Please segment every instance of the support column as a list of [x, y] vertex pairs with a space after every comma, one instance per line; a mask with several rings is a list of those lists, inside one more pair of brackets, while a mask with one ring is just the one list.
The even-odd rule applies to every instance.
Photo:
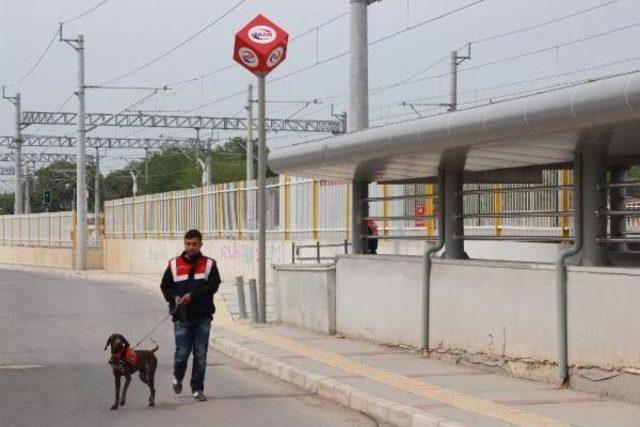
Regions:
[[582, 264], [589, 266], [602, 266], [607, 264], [606, 246], [597, 244], [595, 239], [605, 236], [607, 232], [607, 216], [597, 216], [596, 211], [606, 208], [606, 192], [597, 189], [598, 184], [606, 184], [607, 145], [603, 144], [585, 144], [583, 152], [583, 198], [584, 216], [583, 220], [584, 236], [584, 242]]
[[360, 254], [364, 253], [367, 246], [367, 241], [362, 237], [368, 234], [366, 222], [364, 218], [368, 217], [368, 202], [365, 200], [368, 196], [368, 183], [366, 182], [354, 181], [352, 187], [351, 210], [352, 214], [351, 223], [352, 254]]
[[[626, 209], [625, 201], [626, 193], [626, 188], [612, 188], [610, 191], [610, 209], [621, 211]], [[610, 218], [610, 233], [611, 237], [616, 238], [624, 237], [626, 230], [626, 217], [620, 216], [614, 216]], [[610, 180], [611, 184], [621, 183], [625, 181], [626, 168], [622, 166], [613, 166], [610, 170]], [[611, 249], [619, 252], [626, 251], [627, 247], [626, 243], [618, 243], [609, 245]]]
[[457, 236], [464, 236], [463, 203], [463, 197], [462, 192], [463, 188], [464, 176], [463, 178], [465, 158], [464, 154], [451, 156], [445, 160], [444, 180], [445, 232], [445, 252], [443, 257], [449, 259], [464, 259], [468, 258], [464, 250], [464, 240], [454, 238]]
[[[368, 78], [368, 16], [367, 9], [369, 0], [350, 0], [350, 103], [347, 126], [347, 132], [354, 132], [366, 129], [369, 125]], [[352, 181], [353, 190], [351, 203], [352, 207], [351, 235], [352, 251], [355, 255], [363, 253], [366, 246], [363, 236], [368, 232], [363, 218], [367, 216], [368, 204], [364, 201], [368, 196], [368, 182]]]

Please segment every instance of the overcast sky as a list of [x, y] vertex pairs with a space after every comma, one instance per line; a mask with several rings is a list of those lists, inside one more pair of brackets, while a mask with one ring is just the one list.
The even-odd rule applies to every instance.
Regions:
[[[640, 22], [640, 0], [486, 0], [474, 6], [380, 42], [370, 48], [371, 125], [377, 125], [417, 117], [411, 109], [397, 104], [408, 99], [431, 103], [446, 102], [449, 84], [447, 74], [448, 60], [419, 75], [417, 81], [378, 93], [378, 89], [408, 78], [466, 43], [516, 30], [602, 4], [607, 6], [542, 28], [472, 45], [472, 59], [462, 64], [459, 85], [461, 108], [535, 88], [640, 68], [639, 46], [640, 25], [556, 49], [552, 47]], [[101, 84], [132, 70], [170, 49], [233, 7], [239, 0], [109, 0], [95, 11], [64, 26], [65, 37], [84, 33], [86, 44], [86, 84]], [[300, 0], [247, 0], [237, 9], [189, 43], [157, 63], [114, 84], [132, 86], [158, 86], [199, 76], [231, 63], [234, 32], [261, 11], [294, 36], [311, 29], [349, 10], [349, 0], [304, 1]], [[0, 85], [16, 81], [28, 71], [57, 30], [58, 22], [73, 18], [93, 7], [100, 0], [0, 0]], [[322, 104], [309, 106], [292, 117], [330, 118], [330, 103], [340, 110], [346, 109], [348, 85], [348, 57], [344, 56], [268, 85], [269, 100], [320, 100]], [[23, 111], [57, 111], [76, 86], [76, 53], [67, 45], [56, 41], [33, 73], [22, 82], [7, 89], [9, 93], [22, 92]], [[173, 90], [150, 98], [138, 109], [185, 112], [245, 89], [255, 79], [239, 65], [192, 83], [173, 86]], [[468, 0], [384, 0], [369, 7], [370, 41], [473, 2]], [[288, 59], [269, 77], [277, 78], [348, 50], [348, 15], [289, 44]], [[92, 90], [87, 93], [87, 112], [118, 112], [149, 92]], [[192, 130], [99, 128], [90, 134], [101, 136], [196, 136]], [[244, 115], [245, 93], [191, 112], [200, 115]], [[112, 151], [102, 164], [106, 170], [124, 166], [125, 160], [144, 155], [141, 151]], [[0, 135], [13, 135], [13, 107], [7, 101], [0, 103]], [[281, 134], [269, 136], [269, 146], [276, 147], [318, 137], [313, 135]], [[302, 104], [269, 104], [270, 117], [286, 117], [299, 111]], [[73, 135], [74, 127], [32, 127], [24, 133]], [[552, 48], [538, 54], [466, 71], [462, 70], [544, 48]], [[73, 96], [61, 110], [76, 111], [77, 103]], [[11, 177], [1, 177], [6, 188]], [[433, 107], [417, 106], [427, 113]], [[221, 139], [234, 135], [222, 132]], [[61, 151], [51, 147], [48, 152]]]

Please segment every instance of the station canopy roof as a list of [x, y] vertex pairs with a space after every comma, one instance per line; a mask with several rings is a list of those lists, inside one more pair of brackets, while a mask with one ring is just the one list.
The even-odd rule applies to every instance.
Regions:
[[330, 180], [353, 180], [375, 182], [415, 182], [437, 176], [438, 167], [444, 167], [443, 158], [457, 157], [464, 161], [465, 174], [499, 171], [538, 169], [542, 166], [565, 165], [573, 161], [575, 152], [588, 143], [606, 144], [611, 162], [623, 164], [640, 163], [640, 71], [601, 79], [569, 87], [469, 109], [364, 130], [273, 150], [268, 160], [271, 170], [281, 174]]

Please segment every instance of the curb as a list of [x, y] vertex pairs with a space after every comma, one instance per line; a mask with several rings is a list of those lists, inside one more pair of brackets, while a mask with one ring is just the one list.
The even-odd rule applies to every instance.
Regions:
[[465, 425], [455, 422], [446, 420], [421, 410], [377, 397], [369, 393], [361, 391], [354, 387], [340, 382], [325, 376], [319, 375], [305, 369], [286, 364], [274, 358], [264, 355], [242, 346], [226, 338], [217, 338], [213, 337], [210, 342], [216, 350], [229, 357], [255, 368], [261, 372], [268, 374], [301, 388], [307, 391], [338, 403], [346, 407], [366, 414], [384, 422], [400, 427], [465, 427]]
[[[377, 397], [367, 392], [361, 391], [354, 387], [325, 376], [319, 375], [305, 369], [286, 364], [274, 358], [257, 352], [234, 342], [226, 338], [212, 336], [209, 343], [213, 348], [226, 356], [239, 361], [260, 371], [303, 389], [308, 392], [333, 401], [352, 410], [358, 411], [384, 422], [400, 427], [468, 427], [464, 424], [445, 419], [421, 410], [389, 400]], [[107, 282], [123, 282], [139, 286], [160, 296], [159, 287], [144, 279], [115, 273], [66, 270], [40, 267], [5, 264], [0, 264], [0, 270], [7, 269], [20, 271], [53, 274], [60, 276]]]

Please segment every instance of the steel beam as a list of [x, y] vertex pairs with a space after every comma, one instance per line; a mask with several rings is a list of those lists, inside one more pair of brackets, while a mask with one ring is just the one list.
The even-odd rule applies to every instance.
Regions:
[[[122, 138], [100, 137], [86, 137], [86, 144], [88, 148], [134, 149], [159, 149], [176, 147], [206, 149], [214, 140], [203, 140], [192, 138]], [[22, 146], [43, 147], [51, 146], [62, 147], [75, 147], [77, 143], [77, 137], [45, 135], [22, 135]], [[14, 136], [0, 136], [0, 146], [9, 147], [13, 147]]]
[[[86, 125], [90, 128], [102, 126], [130, 127], [169, 128], [183, 128], [209, 130], [232, 130], [239, 131], [247, 129], [248, 118], [169, 115], [163, 115], [124, 113], [115, 114], [105, 113], [86, 113]], [[297, 132], [311, 132], [339, 134], [344, 132], [341, 122], [332, 120], [278, 119], [265, 119], [266, 131]], [[23, 128], [33, 125], [64, 125], [69, 126], [77, 124], [77, 113], [69, 112], [44, 112], [28, 111], [22, 113], [21, 124]]]
[[[52, 153], [22, 153], [22, 158], [23, 162], [31, 162], [48, 163], [61, 161], [76, 163], [76, 154]], [[15, 161], [15, 153], [0, 153], [0, 162], [11, 162]], [[90, 162], [94, 162], [95, 158], [92, 156], [87, 156], [87, 158]]]

